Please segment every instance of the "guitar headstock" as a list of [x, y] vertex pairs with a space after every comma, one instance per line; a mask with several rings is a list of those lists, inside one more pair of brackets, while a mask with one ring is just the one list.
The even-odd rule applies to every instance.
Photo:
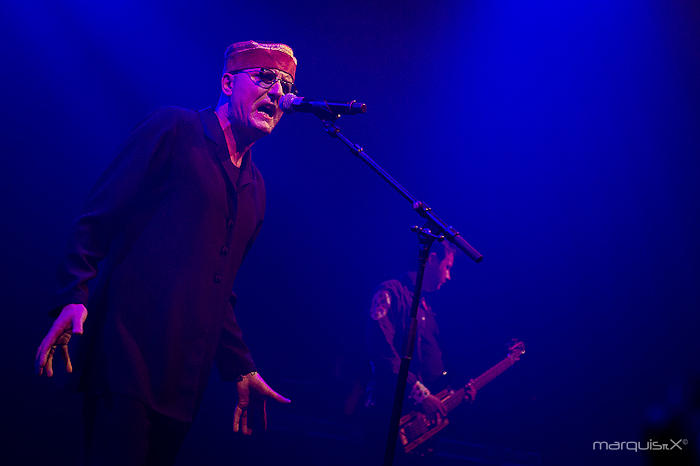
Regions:
[[516, 339], [513, 339], [511, 344], [509, 347], [508, 358], [515, 362], [520, 359], [521, 355], [525, 353], [525, 347], [524, 343]]

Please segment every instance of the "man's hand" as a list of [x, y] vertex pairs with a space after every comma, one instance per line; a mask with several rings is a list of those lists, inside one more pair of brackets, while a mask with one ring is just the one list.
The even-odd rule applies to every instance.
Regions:
[[59, 347], [66, 363], [66, 371], [72, 373], [72, 366], [67, 346], [72, 334], [83, 334], [83, 325], [87, 317], [87, 310], [83, 304], [69, 304], [63, 308], [61, 312], [54, 322], [51, 328], [38, 347], [35, 358], [35, 367], [36, 373], [40, 376], [45, 373], [47, 377], [53, 377], [53, 359], [56, 348]]
[[267, 398], [271, 398], [278, 402], [287, 404], [291, 401], [270, 388], [257, 372], [253, 372], [243, 376], [241, 380], [237, 381], [238, 401], [234, 411], [233, 431], [237, 432], [241, 431], [244, 435], [251, 435], [253, 430], [249, 427], [250, 411], [261, 417], [263, 430], [267, 429], [266, 402]]
[[424, 399], [420, 404], [420, 408], [423, 413], [432, 421], [436, 422], [440, 420], [440, 416], [444, 416], [447, 414], [447, 410], [441, 401], [435, 396], [431, 394]]

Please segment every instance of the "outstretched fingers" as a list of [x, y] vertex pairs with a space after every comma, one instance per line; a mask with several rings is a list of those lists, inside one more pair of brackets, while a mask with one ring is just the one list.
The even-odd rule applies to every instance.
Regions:
[[267, 411], [266, 407], [267, 405], [266, 400], [263, 400], [262, 412], [263, 420], [263, 430], [266, 431], [267, 431]]
[[263, 396], [268, 397], [278, 402], [286, 404], [291, 403], [291, 400], [285, 397], [274, 390], [265, 382], [259, 374], [256, 374], [253, 380], [254, 385], [258, 392], [262, 394]]
[[71, 374], [73, 370], [67, 344], [62, 344], [64, 345], [61, 345], [62, 354], [66, 364], [66, 371]]
[[52, 377], [53, 375], [53, 368], [52, 366], [54, 353], [55, 351], [55, 346], [51, 346], [47, 355], [45, 368], [47, 377]]
[[51, 367], [51, 361], [55, 347], [53, 344], [57, 337], [55, 330], [52, 328], [38, 347], [35, 357], [35, 369], [38, 375], [42, 375], [45, 371], [48, 377], [54, 373], [51, 368], [51, 374], [49, 374], [49, 367]]
[[250, 435], [252, 432], [248, 425], [248, 410], [247, 406], [241, 407], [240, 405], [235, 408], [234, 412], [233, 431], [236, 433], [240, 432], [246, 435]]
[[287, 404], [291, 403], [291, 400], [278, 393], [272, 389], [268, 386], [268, 390], [265, 394], [276, 401], [282, 403]]
[[242, 409], [238, 406], [234, 409], [233, 430], [235, 433], [239, 432], [240, 428], [240, 424]]
[[248, 423], [248, 410], [247, 408], [242, 410], [241, 417], [241, 430], [244, 435], [251, 435], [252, 432], [250, 428], [249, 430]]
[[48, 352], [43, 349], [43, 342], [37, 349], [35, 357], [35, 370], [36, 374], [40, 376], [43, 375], [44, 367], [46, 363], [47, 354]]
[[35, 355], [35, 372], [40, 376], [44, 374], [50, 378], [53, 374], [53, 358], [57, 346], [61, 346], [61, 352], [66, 364], [66, 372], [71, 373], [73, 369], [68, 350], [68, 344], [73, 334], [83, 334], [83, 325], [87, 317], [87, 310], [83, 304], [68, 304], [63, 308], [39, 346]]

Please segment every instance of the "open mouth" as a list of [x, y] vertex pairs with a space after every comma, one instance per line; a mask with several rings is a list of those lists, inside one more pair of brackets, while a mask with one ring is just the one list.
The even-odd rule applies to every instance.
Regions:
[[267, 115], [272, 118], [275, 114], [276, 110], [276, 108], [273, 104], [269, 103], [264, 103], [258, 107], [257, 110]]

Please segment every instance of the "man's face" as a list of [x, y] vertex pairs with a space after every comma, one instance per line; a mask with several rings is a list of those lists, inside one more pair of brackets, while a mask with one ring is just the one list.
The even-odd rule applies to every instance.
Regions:
[[438, 270], [440, 271], [438, 275], [439, 279], [438, 284], [438, 289], [443, 285], [449, 280], [451, 279], [450, 271], [454, 263], [454, 254], [447, 253], [441, 261], [440, 261]]
[[278, 70], [267, 71], [268, 75], [262, 74], [261, 69], [251, 69], [244, 72], [224, 75], [224, 81], [227, 75], [230, 79], [229, 116], [234, 133], [239, 141], [245, 143], [253, 142], [272, 131], [282, 117], [282, 111], [279, 107], [279, 100], [284, 94], [281, 82], [276, 82], [267, 88], [259, 84], [270, 78], [269, 73], [274, 73], [287, 81], [292, 80], [290, 75]]
[[435, 291], [440, 289], [447, 281], [451, 279], [450, 271], [454, 263], [454, 254], [449, 252], [448, 251], [442, 259], [438, 261], [437, 254], [431, 253], [428, 263], [426, 265], [425, 279], [426, 283], [426, 291]]

